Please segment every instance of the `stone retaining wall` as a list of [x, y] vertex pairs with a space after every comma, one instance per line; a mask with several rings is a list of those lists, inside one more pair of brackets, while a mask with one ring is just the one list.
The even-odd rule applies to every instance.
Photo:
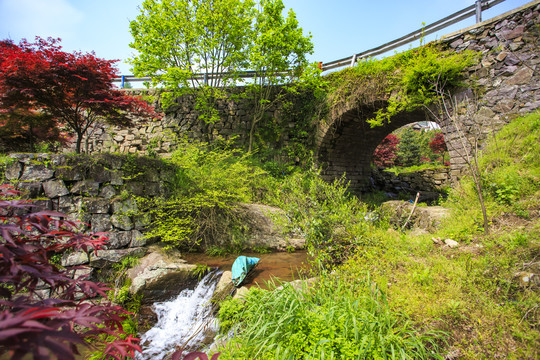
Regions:
[[83, 221], [81, 230], [91, 232], [107, 232], [109, 237], [108, 249], [98, 251], [98, 255], [92, 255], [90, 259], [83, 253], [71, 254], [63, 259], [63, 266], [69, 266], [89, 263], [94, 267], [100, 268], [115, 262], [128, 255], [141, 255], [146, 252], [142, 247], [148, 242], [144, 235], [150, 219], [140, 213], [133, 195], [146, 197], [165, 196], [169, 193], [168, 185], [174, 177], [174, 169], [158, 160], [115, 155], [99, 155], [91, 157], [83, 155], [27, 154], [13, 154], [4, 172], [4, 182], [10, 183], [22, 192], [23, 198], [30, 199], [44, 210], [53, 210], [65, 213], [69, 219]]
[[436, 200], [445, 190], [451, 186], [450, 167], [444, 167], [442, 168], [426, 169], [419, 171], [396, 174], [392, 172], [381, 169], [374, 169], [372, 175], [374, 182], [374, 186], [378, 189], [391, 193], [396, 193], [404, 192], [413, 195], [420, 191], [421, 195], [421, 201], [432, 200]]
[[[152, 121], [145, 121], [135, 120], [133, 126], [128, 128], [121, 128], [105, 124], [99, 124], [83, 139], [83, 144], [88, 144], [86, 153], [113, 152], [147, 155], [157, 155], [167, 157], [176, 147], [178, 138], [184, 138], [206, 141], [219, 138], [226, 140], [234, 139], [239, 145], [247, 145], [250, 131], [253, 105], [252, 100], [235, 96], [244, 90], [237, 87], [229, 98], [217, 101], [217, 109], [220, 121], [208, 124], [199, 119], [199, 111], [195, 109], [194, 95], [185, 95], [177, 99], [174, 104], [167, 109], [163, 118]], [[159, 99], [159, 92], [152, 90], [125, 90], [137, 95], [147, 97], [151, 95]], [[280, 118], [281, 113], [275, 104], [265, 114], [265, 119]], [[154, 106], [159, 109], [159, 100], [154, 100]], [[285, 131], [292, 127], [286, 124], [282, 127]], [[288, 136], [285, 132], [282, 136], [283, 140], [287, 140]], [[73, 146], [66, 151], [73, 151]]]

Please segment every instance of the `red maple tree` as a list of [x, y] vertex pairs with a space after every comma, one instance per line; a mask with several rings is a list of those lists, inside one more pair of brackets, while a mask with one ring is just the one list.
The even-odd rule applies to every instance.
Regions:
[[379, 167], [389, 167], [393, 166], [395, 161], [397, 157], [397, 146], [400, 141], [398, 137], [392, 134], [388, 134], [383, 140], [375, 149], [373, 155], [373, 162]]
[[444, 135], [440, 132], [437, 132], [431, 142], [429, 144], [430, 149], [435, 153], [439, 155], [443, 155], [447, 150], [447, 147], [444, 139]]
[[3, 117], [8, 117], [17, 112], [33, 110], [46, 114], [59, 123], [64, 125], [76, 135], [76, 151], [80, 154], [82, 138], [100, 119], [119, 126], [131, 125], [133, 117], [151, 118], [160, 116], [143, 99], [128, 95], [125, 91], [113, 88], [112, 82], [116, 75], [115, 60], [108, 60], [97, 58], [94, 53], [64, 52], [59, 44], [60, 39], [44, 39], [36, 37], [35, 43], [30, 43], [24, 39], [17, 45], [8, 40], [0, 41], [0, 107]]

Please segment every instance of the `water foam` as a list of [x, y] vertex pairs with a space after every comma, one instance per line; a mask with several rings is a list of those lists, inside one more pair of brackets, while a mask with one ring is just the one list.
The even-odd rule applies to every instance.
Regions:
[[187, 349], [191, 349], [202, 343], [208, 330], [215, 332], [217, 327], [216, 320], [212, 314], [210, 301], [222, 272], [214, 270], [204, 277], [193, 290], [189, 289], [182, 290], [176, 298], [170, 301], [156, 303], [152, 306], [158, 318], [156, 325], [141, 336], [143, 352], [137, 355], [137, 360], [162, 360], [178, 346]]

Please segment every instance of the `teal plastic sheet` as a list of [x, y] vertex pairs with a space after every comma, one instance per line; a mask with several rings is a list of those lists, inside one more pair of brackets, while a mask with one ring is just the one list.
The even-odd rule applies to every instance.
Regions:
[[232, 280], [234, 285], [238, 287], [244, 280], [249, 272], [256, 266], [260, 259], [253, 257], [239, 256], [234, 262], [232, 266]]

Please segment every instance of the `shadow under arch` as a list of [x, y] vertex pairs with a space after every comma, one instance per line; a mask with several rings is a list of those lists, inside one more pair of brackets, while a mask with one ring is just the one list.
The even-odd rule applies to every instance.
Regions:
[[[321, 169], [321, 174], [325, 180], [332, 180], [344, 176], [350, 185], [351, 190], [357, 192], [364, 192], [370, 190], [371, 163], [374, 150], [386, 136], [399, 128], [412, 123], [423, 121], [438, 122], [432, 118], [423, 110], [417, 110], [409, 112], [403, 112], [394, 116], [390, 122], [381, 126], [371, 127], [366, 120], [374, 117], [377, 111], [387, 105], [386, 100], [368, 105], [363, 105], [343, 113], [340, 117], [329, 124], [325, 130], [321, 130], [317, 154], [318, 163]], [[443, 123], [438, 125], [442, 127]]]

